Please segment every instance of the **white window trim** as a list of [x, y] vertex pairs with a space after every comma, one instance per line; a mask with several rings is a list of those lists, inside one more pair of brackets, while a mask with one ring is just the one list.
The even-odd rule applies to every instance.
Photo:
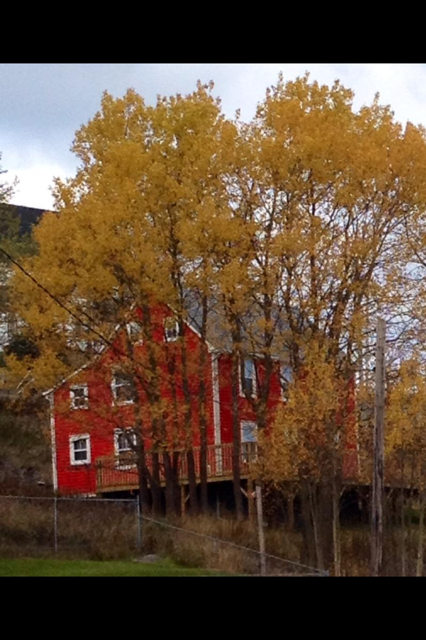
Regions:
[[[70, 443], [70, 456], [71, 466], [86, 466], [91, 464], [91, 439], [89, 434], [83, 434], [79, 435], [71, 436], [69, 441]], [[76, 460], [75, 457], [74, 442], [84, 439], [87, 441], [87, 460], [84, 461], [80, 460]]]
[[[243, 463], [247, 464], [249, 461], [250, 455], [252, 452], [251, 446], [257, 451], [258, 439], [258, 425], [255, 421], [249, 420], [240, 421], [241, 439], [241, 456]], [[254, 426], [254, 431], [256, 435], [256, 441], [243, 441], [243, 425], [249, 425]]]
[[[171, 316], [169, 316], [164, 319], [163, 327], [164, 331], [164, 338], [165, 342], [169, 343], [176, 342], [179, 338], [179, 325], [178, 321]], [[174, 321], [175, 324], [174, 327], [176, 335], [172, 337], [167, 336], [167, 330], [166, 323], [169, 321]]]
[[[89, 410], [89, 386], [86, 382], [81, 384], [71, 386], [70, 388], [71, 410]], [[78, 389], [84, 389], [84, 395], [86, 402], [85, 407], [75, 406], [75, 395], [74, 391]]]
[[[282, 382], [284, 377], [282, 374], [283, 369], [289, 369], [288, 364], [284, 363], [280, 364], [279, 374], [280, 394], [281, 401], [286, 402], [288, 401], [288, 397], [285, 392], [283, 386]], [[291, 381], [288, 381], [288, 384], [291, 384]]]
[[116, 376], [123, 375], [118, 372], [113, 372], [112, 377], [111, 385], [112, 395], [112, 406], [120, 406], [133, 405], [136, 401], [132, 398], [128, 400], [120, 401], [117, 398], [117, 388], [121, 387], [126, 385], [119, 385], [115, 384]]
[[[136, 326], [140, 327], [140, 331], [138, 333], [142, 336], [142, 328], [139, 322], [135, 321], [132, 321], [127, 323], [126, 327], [127, 333], [130, 339], [136, 335], [138, 334], [132, 334], [132, 326]], [[144, 342], [142, 337], [141, 338], [135, 341], [135, 346], [139, 346], [143, 345]]]
[[245, 364], [246, 360], [251, 360], [253, 363], [253, 376], [252, 380], [253, 384], [253, 392], [250, 397], [253, 398], [257, 398], [257, 375], [256, 360], [253, 358], [244, 358], [242, 362], [242, 367], [240, 363], [239, 370], [239, 389], [240, 397], [247, 398], [246, 392], [244, 392], [242, 380], [243, 368], [245, 368]]
[[[114, 446], [115, 454], [117, 457], [121, 454], [124, 453], [131, 452], [134, 450], [129, 447], [129, 449], [123, 450], [120, 451], [119, 446], [119, 436], [123, 434], [126, 431], [134, 431], [132, 427], [124, 429], [122, 429], [118, 428], [114, 430]], [[135, 446], [136, 444], [136, 433], [132, 432], [132, 441], [133, 439]]]
[[[116, 468], [121, 470], [125, 470], [134, 469], [136, 466], [136, 462], [128, 464], [125, 460], [122, 465], [119, 458], [127, 453], [133, 453], [133, 450], [130, 448], [126, 450], [120, 452], [118, 445], [119, 443], [119, 437], [124, 431], [129, 430], [134, 430], [131, 427], [127, 429], [114, 429], [114, 447], [116, 462]], [[134, 439], [134, 443], [136, 444], [136, 435], [134, 432], [131, 437]]]
[[[258, 425], [255, 421], [251, 420], [243, 420], [241, 421], [240, 422], [241, 442], [243, 444], [257, 444], [258, 440]], [[254, 428], [256, 435], [256, 441], [254, 442], [250, 441], [248, 442], [244, 442], [243, 439], [243, 435], [244, 431], [243, 426], [245, 425], [254, 425], [255, 429]]]

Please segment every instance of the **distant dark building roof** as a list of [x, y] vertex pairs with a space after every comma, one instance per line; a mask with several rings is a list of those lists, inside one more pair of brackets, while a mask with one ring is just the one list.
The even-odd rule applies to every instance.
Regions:
[[19, 218], [20, 220], [20, 231], [22, 235], [26, 234], [31, 232], [32, 227], [36, 225], [46, 211], [42, 209], [16, 205], [8, 205]]

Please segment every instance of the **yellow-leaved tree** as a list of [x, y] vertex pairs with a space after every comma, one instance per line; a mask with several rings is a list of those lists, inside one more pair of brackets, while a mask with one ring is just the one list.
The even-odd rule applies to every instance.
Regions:
[[416, 575], [423, 576], [424, 540], [424, 522], [426, 502], [426, 382], [424, 365], [419, 357], [413, 356], [410, 360], [403, 362], [400, 367], [397, 378], [391, 386], [388, 395], [386, 449], [386, 471], [389, 486], [397, 487], [399, 491], [400, 503], [401, 547], [401, 572], [404, 577], [407, 573], [407, 507], [411, 513], [414, 496], [418, 499], [419, 526], [418, 535]]
[[[99, 114], [77, 132], [73, 148], [81, 163], [76, 177], [64, 182], [57, 180], [55, 189], [56, 213], [45, 216], [35, 233], [40, 252], [25, 266], [49, 292], [51, 297], [21, 273], [15, 274], [15, 304], [31, 330], [41, 352], [37, 362], [9, 358], [10, 369], [20, 378], [30, 367], [33, 385], [44, 387], [58, 381], [79, 364], [94, 356], [102, 344], [111, 346], [115, 329], [138, 319], [145, 353], [135, 358], [131, 336], [119, 349], [123, 368], [133, 379], [133, 386], [142, 388], [150, 408], [150, 417], [139, 415], [135, 434], [139, 459], [142, 499], [147, 503], [147, 488], [152, 490], [154, 509], [161, 511], [160, 454], [165, 468], [167, 506], [171, 511], [176, 507], [178, 457], [176, 450], [183, 449], [187, 458], [192, 512], [197, 512], [198, 504], [193, 446], [195, 430], [199, 429], [202, 452], [201, 467], [203, 508], [207, 505], [206, 409], [205, 376], [199, 375], [201, 406], [197, 406], [192, 380], [196, 369], [206, 367], [206, 335], [202, 339], [202, 354], [189, 354], [183, 337], [189, 317], [186, 302], [189, 287], [202, 284], [193, 275], [209, 248], [202, 236], [203, 221], [219, 219], [222, 207], [229, 208], [222, 178], [233, 143], [233, 125], [224, 121], [219, 102], [211, 96], [212, 86], [199, 85], [191, 95], [158, 99], [156, 106], [148, 106], [133, 90], [119, 100], [105, 93]], [[162, 305], [172, 310], [179, 327], [177, 343], [164, 350], [155, 335], [158, 321], [152, 310]], [[144, 436], [152, 442], [152, 472], [145, 463]], [[164, 371], [168, 372], [168, 395], [172, 402], [164, 398]], [[140, 317], [135, 319], [135, 310], [140, 310]]]
[[296, 493], [300, 494], [303, 513], [304, 531], [310, 561], [322, 569], [330, 563], [329, 554], [333, 559], [335, 576], [341, 573], [340, 528], [339, 512], [344, 472], [348, 475], [357, 471], [355, 440], [354, 386], [352, 381], [346, 381], [327, 359], [324, 347], [311, 343], [309, 352], [305, 354], [303, 371], [288, 384], [287, 391], [287, 403], [278, 410], [271, 428], [265, 432], [261, 441], [262, 455], [260, 467], [261, 476], [264, 480], [284, 489], [288, 499], [288, 515], [290, 527], [294, 526], [293, 500]]
[[[126, 371], [145, 392], [151, 417], [141, 415], [136, 433], [145, 433], [153, 443], [152, 473], [144, 462], [143, 438], [139, 438], [141, 494], [151, 489], [157, 509], [161, 502], [159, 467], [164, 447], [168, 509], [176, 502], [176, 449], [184, 449], [188, 464], [191, 507], [198, 508], [192, 435], [197, 429], [201, 445], [202, 504], [207, 505], [206, 408], [205, 367], [209, 335], [232, 360], [230, 401], [232, 418], [234, 495], [238, 514], [242, 514], [240, 463], [242, 404], [240, 385], [246, 360], [253, 360], [257, 394], [248, 386], [243, 392], [262, 433], [277, 419], [272, 438], [280, 438], [268, 470], [268, 480], [283, 480], [277, 459], [291, 461], [298, 481], [309, 479], [312, 488], [302, 496], [306, 522], [329, 522], [328, 532], [318, 537], [315, 561], [327, 567], [333, 554], [319, 547], [335, 537], [334, 558], [338, 572], [338, 507], [346, 438], [340, 435], [350, 394], [369, 347], [367, 337], [379, 309], [398, 316], [413, 293], [406, 269], [413, 250], [404, 233], [426, 208], [426, 140], [423, 128], [397, 123], [389, 107], [381, 105], [377, 96], [371, 104], [355, 109], [352, 92], [336, 81], [330, 88], [304, 77], [286, 83], [282, 77], [270, 88], [251, 122], [226, 119], [210, 88], [199, 84], [191, 95], [161, 98], [151, 107], [132, 90], [119, 100], [105, 93], [99, 113], [77, 132], [73, 148], [81, 164], [76, 176], [66, 182], [56, 181], [56, 214], [47, 215], [35, 233], [40, 253], [25, 266], [56, 297], [55, 301], [22, 274], [15, 275], [15, 304], [33, 334], [41, 355], [36, 361], [10, 359], [10, 370], [19, 378], [31, 368], [33, 383], [44, 388], [96, 352], [96, 344], [89, 350], [86, 343], [105, 342], [116, 327], [131, 322], [135, 308], [143, 310], [139, 319], [146, 354], [135, 363], [133, 341], [121, 346]], [[182, 339], [165, 354], [155, 340], [156, 319], [150, 315], [153, 303], [173, 308], [181, 339], [186, 322], [191, 322], [187, 292], [199, 300], [201, 349], [193, 358]], [[274, 375], [283, 366], [292, 372], [294, 401], [278, 412]], [[277, 426], [286, 424], [287, 418], [298, 427], [296, 455]], [[172, 422], [166, 420], [162, 386], [166, 369], [169, 392]], [[313, 494], [322, 498], [311, 508]], [[195, 370], [198, 387], [190, 383]], [[299, 404], [302, 424], [296, 421]], [[283, 395], [289, 381], [282, 379]]]

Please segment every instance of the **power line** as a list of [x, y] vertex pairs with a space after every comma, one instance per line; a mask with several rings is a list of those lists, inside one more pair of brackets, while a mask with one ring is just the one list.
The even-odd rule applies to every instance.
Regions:
[[[120, 349], [111, 341], [90, 324], [86, 322], [56, 296], [52, 293], [15, 259], [4, 249], [0, 246], [0, 252], [28, 278], [42, 291], [59, 306], [68, 313], [81, 325], [102, 340], [104, 344], [110, 347], [119, 355], [124, 356], [129, 360], [139, 366], [142, 364], [133, 357], [133, 356]], [[95, 319], [83, 310], [81, 314], [85, 316], [91, 323], [96, 323]]]
[[[42, 284], [2, 247], [0, 247], [0, 252], [42, 291], [64, 310], [68, 313], [84, 327], [96, 335], [109, 346], [114, 346], [112, 342], [106, 338], [101, 333], [85, 322], [74, 312], [58, 298], [53, 294]], [[80, 312], [89, 319], [92, 323], [96, 321], [88, 314], [84, 311]]]
[[[105, 345], [110, 347], [118, 356], [124, 356], [127, 360], [136, 365], [139, 369], [142, 363], [131, 354], [122, 349], [117, 347], [115, 343], [107, 338], [91, 325], [83, 320], [71, 309], [65, 304], [44, 285], [4, 249], [0, 245], [0, 252], [42, 291], [59, 306], [68, 313], [82, 326], [87, 329], [99, 338]], [[96, 320], [83, 310], [81, 313], [92, 323], [96, 323]], [[135, 373], [138, 379], [143, 385], [146, 392], [146, 383], [141, 380], [141, 376]]]
[[277, 556], [262, 552], [258, 550], [212, 536], [211, 536], [173, 525], [149, 517], [143, 516], [143, 520], [166, 528], [197, 537], [234, 548], [260, 556], [264, 555], [268, 558], [285, 563], [286, 564], [300, 568], [307, 569], [317, 575], [329, 576], [328, 571], [315, 568], [295, 561], [291, 561]]

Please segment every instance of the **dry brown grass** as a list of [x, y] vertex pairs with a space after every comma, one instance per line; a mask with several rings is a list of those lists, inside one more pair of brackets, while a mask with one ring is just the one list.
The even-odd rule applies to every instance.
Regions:
[[[160, 524], [143, 520], [143, 547], [140, 553], [137, 547], [137, 525], [135, 504], [68, 500], [58, 502], [58, 555], [65, 558], [104, 560], [124, 560], [151, 553], [173, 560], [180, 565], [204, 568], [225, 573], [255, 575], [259, 573], [260, 561], [258, 554], [249, 550], [258, 550], [258, 531], [247, 520], [239, 522], [230, 515], [220, 519], [210, 516], [188, 517], [183, 520], [161, 520]], [[12, 557], [37, 556], [52, 556], [54, 552], [54, 506], [52, 500], [7, 499], [0, 497], [0, 555]], [[348, 576], [368, 576], [370, 571], [370, 531], [367, 525], [342, 529], [342, 574]], [[266, 548], [268, 554], [297, 563], [304, 563], [302, 534], [281, 528], [265, 528]], [[385, 575], [401, 575], [402, 569], [401, 549], [402, 545], [401, 532], [399, 528], [387, 529], [385, 547]], [[417, 524], [413, 524], [406, 535], [406, 575], [414, 575], [418, 536]], [[303, 575], [307, 572], [280, 560], [267, 559], [267, 573], [273, 575]]]
[[[184, 531], [179, 531], [155, 524], [149, 523], [145, 526], [144, 537], [144, 545], [148, 545], [150, 552], [168, 556], [180, 564], [193, 567], [199, 566], [232, 574], [258, 574], [260, 570], [260, 558], [258, 554], [258, 529], [247, 521], [240, 522], [231, 517], [220, 519], [210, 516], [199, 516], [173, 522], [174, 526], [184, 529]], [[300, 562], [300, 535], [282, 530], [265, 530], [267, 553], [296, 562]], [[282, 561], [267, 559], [267, 571], [271, 574], [281, 574], [294, 571], [294, 567]]]
[[[57, 507], [57, 538], [59, 553], [63, 555], [99, 560], [124, 559], [135, 553], [136, 537], [136, 526], [135, 509], [133, 505], [121, 504], [59, 501]], [[13, 500], [0, 497], [0, 552], [19, 555], [50, 554], [54, 551], [55, 542], [54, 527], [54, 501]]]

